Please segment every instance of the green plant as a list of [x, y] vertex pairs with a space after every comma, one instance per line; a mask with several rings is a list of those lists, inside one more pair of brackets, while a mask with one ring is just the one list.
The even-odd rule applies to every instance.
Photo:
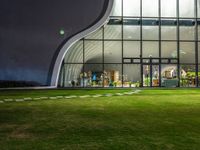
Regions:
[[136, 83], [136, 87], [140, 87], [140, 83], [141, 84], [138, 80]]
[[92, 85], [95, 86], [96, 85], [96, 81], [92, 81]]
[[114, 87], [118, 86], [117, 85], [117, 81], [114, 81], [113, 84]]
[[146, 86], [150, 86], [150, 77], [148, 77], [144, 79], [144, 82]]
[[133, 83], [130, 81], [128, 82], [129, 86], [130, 88]]

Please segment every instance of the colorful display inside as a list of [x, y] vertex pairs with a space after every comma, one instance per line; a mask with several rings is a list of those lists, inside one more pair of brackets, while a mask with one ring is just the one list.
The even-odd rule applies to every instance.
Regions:
[[59, 78], [59, 87], [198, 87], [200, 78], [200, 4], [200, 0], [115, 0], [114, 2], [113, 9], [107, 24], [103, 26], [98, 30], [77, 42], [68, 50], [64, 59]]

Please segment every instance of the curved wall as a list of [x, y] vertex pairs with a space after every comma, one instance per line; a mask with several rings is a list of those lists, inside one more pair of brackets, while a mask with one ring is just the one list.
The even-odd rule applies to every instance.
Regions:
[[[109, 0], [57, 0], [59, 1], [51, 0], [45, 0], [41, 1], [31, 0], [20, 0], [16, 1], [6, 0], [1, 0], [0, 11], [1, 24], [0, 25], [0, 81], [20, 81], [33, 82], [37, 85], [50, 85], [51, 79], [51, 75], [53, 67], [60, 50], [69, 38], [78, 33], [93, 25], [100, 20], [104, 14], [108, 5]], [[61, 35], [59, 30], [64, 30], [66, 34]]]
[[58, 85], [58, 81], [62, 64], [63, 61], [66, 54], [72, 45], [76, 42], [82, 38], [86, 37], [89, 34], [93, 32], [94, 32], [105, 24], [111, 12], [113, 4], [113, 0], [110, 0], [108, 3], [107, 8], [106, 6], [105, 12], [97, 22], [81, 32], [80, 33], [73, 36], [68, 40], [64, 44], [61, 49], [61, 50], [57, 51], [59, 52], [53, 56], [55, 56], [55, 63], [53, 59], [53, 67], [51, 75], [51, 86], [57, 87]]

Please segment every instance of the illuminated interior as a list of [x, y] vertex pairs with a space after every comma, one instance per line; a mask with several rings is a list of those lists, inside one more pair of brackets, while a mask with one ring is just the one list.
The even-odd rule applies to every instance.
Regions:
[[200, 0], [119, 0], [115, 0], [111, 14], [108, 23], [95, 32], [82, 39], [73, 45], [68, 51], [64, 59], [59, 79], [59, 87], [195, 87], [199, 86], [200, 72], [199, 64], [200, 60], [200, 27]]

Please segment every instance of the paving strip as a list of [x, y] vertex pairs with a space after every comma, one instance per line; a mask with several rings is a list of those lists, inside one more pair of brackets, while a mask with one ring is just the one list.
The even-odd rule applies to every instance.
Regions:
[[106, 97], [118, 96], [131, 95], [136, 94], [142, 91], [140, 90], [134, 90], [134, 91], [119, 93], [108, 93], [104, 94], [88, 95], [83, 95], [79, 96], [75, 95], [63, 96], [59, 96], [47, 97], [43, 96], [45, 97], [37, 97], [33, 98], [29, 97], [13, 99], [7, 99], [9, 98], [2, 100], [0, 100], [0, 103], [15, 102], [22, 102], [26, 101], [39, 100], [46, 100], [50, 99], [51, 100], [66, 99], [81, 98], [89, 98], [93, 97], [91, 98]]

